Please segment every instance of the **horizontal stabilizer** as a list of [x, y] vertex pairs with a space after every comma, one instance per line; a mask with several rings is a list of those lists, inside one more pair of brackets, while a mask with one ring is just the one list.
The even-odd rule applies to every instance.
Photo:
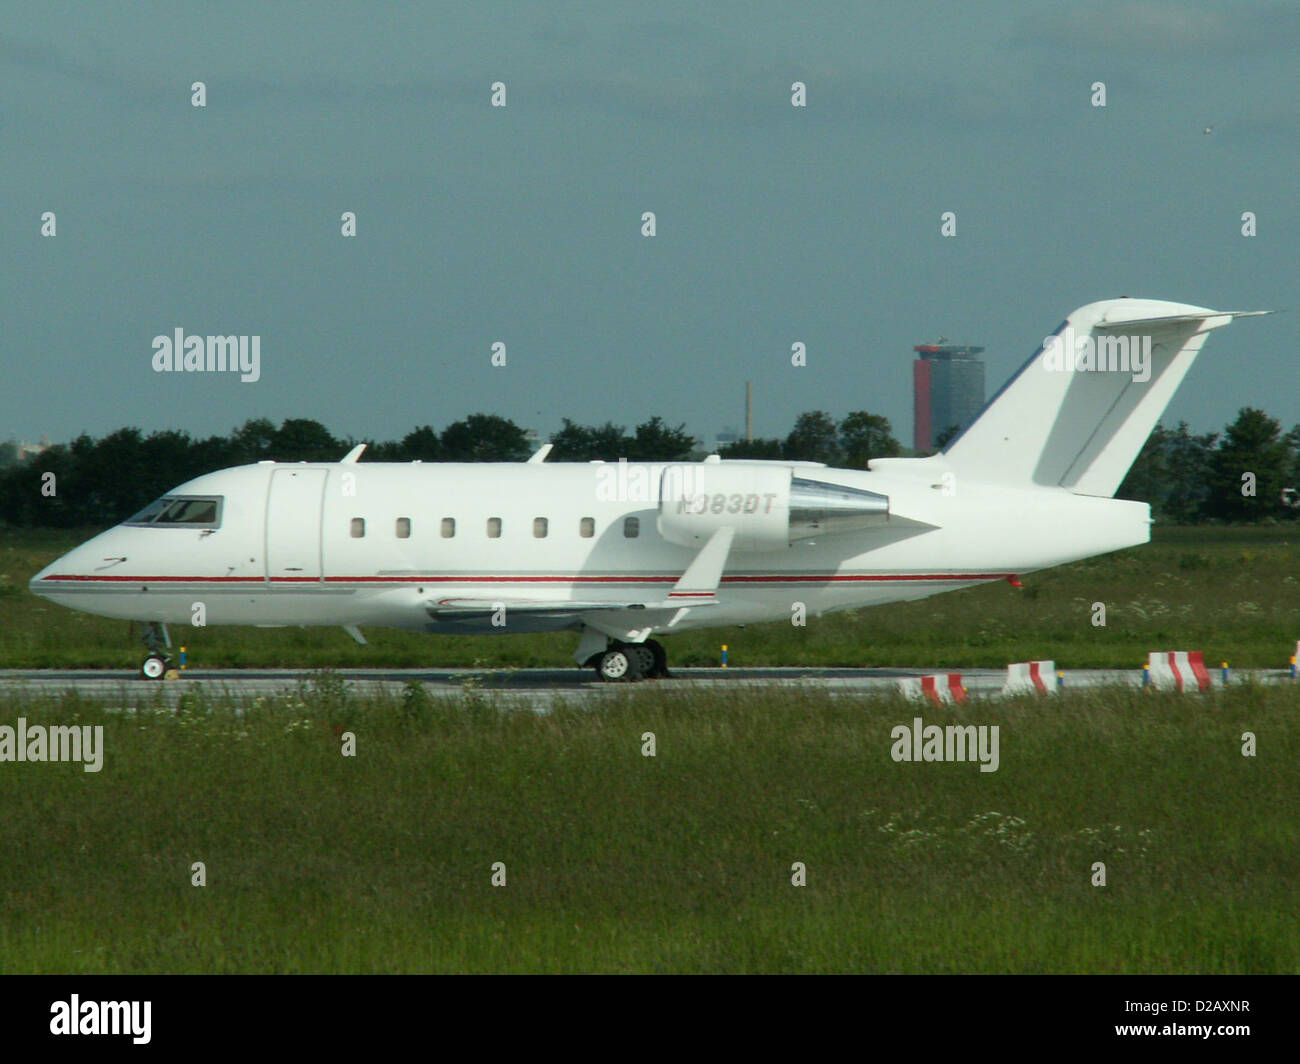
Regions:
[[1179, 323], [1204, 321], [1211, 318], [1222, 317], [1229, 319], [1270, 315], [1275, 311], [1230, 312], [1202, 311], [1197, 313], [1161, 316], [1137, 319], [1111, 318], [1098, 323], [1094, 328], [1112, 331], [1124, 328], [1163, 325]]

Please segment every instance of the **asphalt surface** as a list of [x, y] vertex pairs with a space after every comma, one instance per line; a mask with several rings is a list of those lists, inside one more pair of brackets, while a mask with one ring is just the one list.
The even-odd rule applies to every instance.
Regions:
[[[607, 697], [636, 687], [705, 692], [738, 687], [781, 687], [825, 690], [838, 695], [897, 692], [900, 679], [936, 673], [960, 672], [969, 696], [994, 696], [1001, 693], [1006, 677], [1004, 669], [787, 668], [678, 668], [670, 678], [632, 685], [599, 683], [591, 669], [426, 669], [337, 669], [337, 674], [357, 693], [380, 691], [399, 694], [410, 680], [417, 680], [432, 697], [458, 698], [470, 690], [491, 694], [494, 700], [545, 709], [556, 696], [572, 703]], [[129, 704], [158, 694], [171, 701], [201, 686], [205, 692], [242, 698], [279, 694], [312, 682], [313, 669], [197, 669], [181, 671], [176, 678], [148, 682], [131, 670], [0, 670], [0, 693], [50, 694], [72, 690], [81, 694]], [[1141, 686], [1143, 673], [1140, 669], [1117, 670], [1065, 670], [1062, 682], [1066, 688], [1120, 685]], [[1285, 670], [1232, 670], [1229, 683], [1248, 677], [1257, 682], [1288, 681]], [[1222, 681], [1217, 668], [1209, 673], [1216, 687]]]

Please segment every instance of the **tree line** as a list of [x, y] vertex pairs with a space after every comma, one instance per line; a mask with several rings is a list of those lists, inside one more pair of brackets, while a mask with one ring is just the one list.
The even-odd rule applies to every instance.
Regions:
[[[428, 424], [414, 428], [400, 440], [378, 441], [336, 437], [318, 420], [289, 418], [277, 426], [267, 418], [251, 419], [225, 436], [193, 437], [184, 431], [164, 430], [145, 435], [137, 428], [127, 426], [97, 440], [84, 432], [69, 444], [58, 444], [19, 462], [17, 443], [0, 444], [0, 526], [74, 528], [112, 524], [127, 518], [173, 487], [209, 471], [266, 460], [336, 462], [360, 441], [368, 445], [362, 461], [513, 462], [525, 460], [535, 448], [523, 427], [497, 415], [478, 413], [447, 425], [440, 433]], [[656, 416], [629, 432], [617, 425], [581, 426], [565, 418], [563, 429], [552, 437], [551, 460], [684, 459], [692, 454], [697, 442], [679, 425], [675, 429]]]
[[1281, 423], [1257, 408], [1245, 407], [1221, 433], [1192, 434], [1184, 421], [1171, 430], [1157, 424], [1117, 493], [1117, 497], [1149, 502], [1156, 517], [1172, 523], [1193, 523], [1208, 521], [1300, 520], [1300, 424], [1284, 434]]
[[[477, 412], [438, 431], [429, 425], [416, 427], [399, 440], [377, 441], [335, 436], [318, 420], [290, 418], [277, 425], [265, 418], [251, 419], [225, 436], [194, 437], [180, 430], [162, 430], [145, 435], [137, 428], [123, 428], [96, 440], [87, 434], [18, 461], [16, 443], [0, 444], [0, 524], [21, 528], [101, 526], [123, 520], [172, 487], [209, 471], [265, 460], [335, 462], [360, 441], [368, 444], [362, 461], [509, 462], [526, 460], [535, 446], [524, 429], [501, 416]], [[1117, 497], [1150, 502], [1158, 519], [1181, 523], [1216, 520], [1300, 519], [1300, 497], [1290, 489], [1300, 488], [1300, 425], [1284, 435], [1279, 422], [1256, 409], [1246, 407], [1222, 433], [1192, 434], [1184, 421], [1172, 430], [1157, 425], [1120, 489]], [[838, 420], [823, 410], [801, 413], [788, 436], [731, 442], [718, 449], [721, 457], [813, 461], [840, 468], [866, 469], [870, 459], [911, 454], [894, 438], [888, 418], [857, 410]], [[552, 438], [551, 461], [669, 461], [697, 459], [705, 454], [682, 424], [674, 427], [656, 416], [630, 430], [610, 422], [597, 426], [580, 425], [567, 418]]]

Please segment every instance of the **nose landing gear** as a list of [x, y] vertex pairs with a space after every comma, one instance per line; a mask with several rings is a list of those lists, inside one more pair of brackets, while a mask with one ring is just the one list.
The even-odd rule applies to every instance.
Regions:
[[166, 625], [156, 622], [147, 622], [141, 637], [149, 653], [140, 667], [141, 676], [146, 680], [160, 680], [167, 672], [171, 660], [169, 652], [171, 644]]

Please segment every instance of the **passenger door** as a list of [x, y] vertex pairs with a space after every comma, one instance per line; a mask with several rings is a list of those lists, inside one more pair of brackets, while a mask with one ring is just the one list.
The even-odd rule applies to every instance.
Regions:
[[274, 580], [297, 579], [322, 579], [321, 519], [326, 470], [306, 468], [279, 468], [273, 472], [267, 507], [265, 556], [267, 578]]

